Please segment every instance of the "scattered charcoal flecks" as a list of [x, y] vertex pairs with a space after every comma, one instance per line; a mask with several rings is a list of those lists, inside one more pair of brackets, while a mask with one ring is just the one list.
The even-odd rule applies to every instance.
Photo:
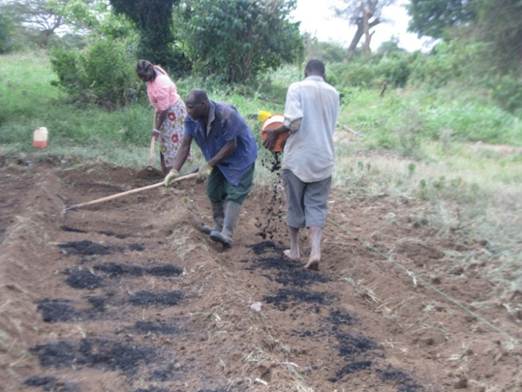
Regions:
[[107, 235], [105, 236], [114, 237], [120, 239], [125, 239], [129, 237], [129, 235], [123, 234], [115, 233], [111, 231], [101, 230], [102, 231], [97, 231], [98, 234]]
[[162, 265], [160, 266], [156, 266], [150, 267], [145, 269], [145, 273], [154, 276], [160, 276], [165, 277], [178, 276], [182, 274], [183, 273], [183, 269], [174, 265]]
[[100, 244], [87, 240], [80, 241], [72, 241], [64, 243], [58, 245], [62, 252], [66, 254], [81, 255], [87, 256], [92, 255], [106, 255], [111, 253], [111, 247]]
[[339, 348], [338, 348], [340, 356], [352, 359], [354, 355], [364, 353], [368, 351], [374, 350], [378, 347], [376, 343], [372, 340], [365, 336], [348, 333], [336, 332], [335, 336], [339, 343]]
[[372, 362], [370, 361], [359, 361], [350, 363], [337, 371], [335, 377], [330, 378], [329, 381], [334, 383], [342, 380], [345, 376], [361, 371], [371, 368]]
[[82, 318], [81, 313], [75, 309], [72, 305], [70, 300], [62, 299], [44, 299], [38, 302], [37, 309], [42, 314], [42, 318], [44, 322], [61, 322], [77, 320]]
[[87, 309], [76, 309], [73, 305], [72, 301], [65, 299], [46, 299], [40, 300], [37, 304], [37, 309], [42, 315], [43, 321], [51, 323], [58, 322], [83, 321], [90, 320], [105, 311], [105, 305], [106, 297], [89, 297], [88, 301], [91, 307]]
[[47, 392], [77, 392], [80, 390], [76, 384], [66, 383], [58, 380], [54, 377], [46, 376], [34, 376], [29, 378], [24, 381], [24, 385], [31, 387], [40, 388]]
[[227, 390], [223, 388], [218, 388], [220, 389], [201, 389], [197, 391], [199, 392], [227, 392]]
[[163, 382], [175, 379], [176, 378], [181, 375], [181, 368], [176, 368], [175, 364], [172, 364], [172, 363], [167, 366], [161, 369], [157, 369], [152, 372], [150, 379], [152, 381], [156, 381]]
[[291, 285], [300, 287], [316, 283], [324, 283], [331, 280], [326, 276], [303, 268], [302, 264], [280, 257], [266, 257], [256, 260], [253, 266], [247, 268], [247, 270], [264, 269], [262, 270], [273, 269], [278, 270], [278, 275], [273, 279], [277, 282], [285, 286]]
[[355, 317], [348, 313], [348, 312], [340, 310], [332, 310], [327, 320], [330, 323], [335, 327], [338, 327], [344, 325], [354, 325], [357, 321]]
[[412, 377], [401, 370], [395, 369], [390, 367], [384, 370], [377, 370], [380, 378], [383, 382], [392, 383], [396, 384], [398, 387], [397, 392], [421, 392], [425, 389], [415, 381]]
[[294, 271], [298, 269], [303, 266], [294, 261], [288, 260], [281, 257], [263, 257], [265, 258], [256, 259], [254, 262], [256, 263], [252, 266], [247, 268], [247, 270], [264, 269], [264, 270], [273, 269], [281, 271]]
[[134, 251], [136, 251], [141, 252], [145, 250], [144, 244], [138, 243], [133, 243], [128, 245], [129, 250]]
[[302, 337], [300, 338], [320, 337], [324, 337], [325, 335], [322, 331], [302, 330], [293, 330], [292, 333], [293, 336]]
[[145, 273], [143, 267], [122, 264], [112, 263], [106, 263], [102, 264], [93, 266], [94, 270], [103, 272], [107, 274], [111, 277], [116, 277], [122, 275], [141, 276]]
[[63, 225], [60, 227], [62, 231], [68, 232], [81, 233], [87, 233], [87, 231], [79, 229], [74, 227]]
[[93, 289], [101, 287], [103, 284], [103, 278], [99, 277], [88, 270], [80, 268], [72, 269], [65, 271], [68, 275], [66, 282], [70, 287], [77, 289]]
[[271, 189], [271, 194], [269, 202], [264, 204], [261, 216], [256, 218], [256, 225], [259, 229], [258, 235], [265, 240], [271, 240], [277, 236], [277, 231], [278, 227], [283, 221], [285, 214], [283, 210], [284, 203], [283, 200], [283, 188], [281, 174], [281, 153], [272, 153], [271, 157], [267, 157], [261, 160], [263, 166], [268, 168], [275, 175], [272, 180]]
[[269, 252], [278, 252], [282, 250], [282, 247], [278, 246], [274, 242], [270, 240], [265, 240], [267, 241], [262, 241], [258, 243], [248, 246], [256, 255], [260, 255]]
[[312, 304], [326, 305], [331, 303], [334, 297], [330, 294], [321, 292], [315, 292], [306, 290], [282, 288], [278, 290], [276, 294], [267, 296], [264, 297], [264, 301], [273, 305], [280, 310], [284, 310], [288, 309], [289, 304], [292, 303], [300, 302]]
[[106, 273], [109, 277], [113, 278], [124, 275], [127, 275], [136, 277], [146, 275], [166, 277], [178, 276], [183, 273], [183, 269], [177, 266], [168, 264], [152, 266], [153, 267], [145, 267], [134, 265], [130, 265], [114, 263], [105, 263], [103, 264], [95, 265], [93, 269]]
[[289, 271], [283, 272], [279, 274], [275, 277], [275, 281], [285, 286], [290, 285], [300, 287], [316, 283], [325, 283], [331, 280], [326, 276], [310, 270], [301, 268], [293, 271]]
[[152, 305], [169, 306], [177, 305], [183, 298], [183, 292], [177, 290], [175, 291], [159, 292], [141, 291], [131, 295], [129, 300], [132, 305], [139, 306], [150, 306]]
[[179, 333], [179, 329], [176, 325], [172, 324], [168, 324], [160, 321], [156, 322], [146, 321], [137, 321], [134, 325], [134, 330], [144, 333], [153, 333], [165, 335], [173, 335]]
[[147, 347], [141, 347], [129, 342], [119, 342], [103, 339], [94, 339], [86, 338], [78, 342], [71, 342], [63, 341], [35, 346], [29, 350], [38, 356], [41, 367], [63, 368], [73, 366], [81, 366], [126, 372], [135, 372], [142, 364], [146, 364], [156, 356], [154, 349]]
[[93, 311], [96, 312], [101, 313], [105, 311], [106, 309], [106, 305], [108, 298], [108, 296], [92, 296], [87, 298], [87, 300], [91, 306]]

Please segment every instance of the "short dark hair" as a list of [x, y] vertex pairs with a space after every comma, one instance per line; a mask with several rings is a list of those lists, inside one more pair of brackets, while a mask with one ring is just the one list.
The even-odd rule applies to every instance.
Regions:
[[306, 65], [305, 70], [307, 73], [314, 74], [325, 75], [325, 66], [323, 62], [317, 59], [312, 59], [308, 61]]
[[187, 97], [187, 100], [190, 100], [196, 103], [208, 102], [209, 100], [208, 96], [206, 91], [201, 89], [194, 89], [192, 90], [191, 90]]

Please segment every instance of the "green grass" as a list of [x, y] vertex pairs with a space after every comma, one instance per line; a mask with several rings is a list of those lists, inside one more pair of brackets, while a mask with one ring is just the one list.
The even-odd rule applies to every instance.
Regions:
[[67, 98], [58, 87], [52, 86], [51, 83], [55, 78], [51, 71], [48, 59], [44, 52], [1, 55], [0, 70], [0, 144], [15, 144], [21, 151], [31, 151], [32, 130], [45, 125], [50, 131], [50, 144], [56, 148], [60, 147], [64, 149], [81, 145], [103, 150], [114, 144], [123, 145], [147, 145], [151, 128], [152, 110], [145, 105], [136, 104], [129, 107], [111, 112], [92, 106], [80, 106], [67, 103]]

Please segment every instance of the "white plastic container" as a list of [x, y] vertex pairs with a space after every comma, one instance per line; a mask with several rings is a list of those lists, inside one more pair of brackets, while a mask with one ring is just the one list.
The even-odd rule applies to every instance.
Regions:
[[45, 127], [41, 127], [36, 129], [35, 129], [33, 133], [33, 144], [32, 142], [33, 147], [40, 149], [45, 149], [48, 145], [48, 129]]

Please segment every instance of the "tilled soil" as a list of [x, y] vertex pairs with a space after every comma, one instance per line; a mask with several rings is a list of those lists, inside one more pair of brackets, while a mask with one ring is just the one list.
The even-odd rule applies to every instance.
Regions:
[[423, 204], [383, 197], [374, 199], [352, 199], [338, 190], [333, 194], [329, 221], [325, 231], [323, 260], [320, 273], [302, 269], [303, 262], [287, 261], [281, 254], [287, 241], [280, 196], [268, 188], [257, 188], [245, 204], [232, 250], [224, 250], [196, 229], [211, 216], [203, 184], [181, 183], [176, 190], [157, 190], [63, 215], [63, 207], [152, 182], [132, 170], [90, 163], [77, 168], [60, 166], [54, 162], [28, 164], [3, 159], [0, 169], [1, 198], [0, 203], [0, 389], [7, 391], [146, 391], [221, 392], [259, 391], [298, 392], [363, 391], [402, 392], [467, 390], [471, 391], [522, 391], [520, 321], [505, 310], [516, 303], [497, 306], [498, 282], [490, 282], [477, 266], [452, 265], [444, 255], [461, 251], [481, 250], [481, 242], [440, 235], [416, 219]]

